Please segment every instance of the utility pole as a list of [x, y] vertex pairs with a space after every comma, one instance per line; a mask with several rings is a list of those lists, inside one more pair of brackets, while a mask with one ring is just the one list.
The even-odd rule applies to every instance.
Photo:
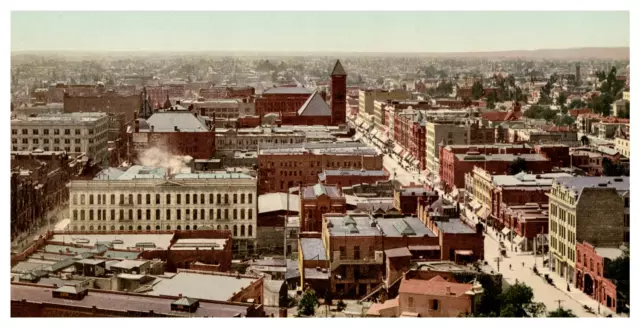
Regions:
[[558, 309], [559, 309], [563, 308], [561, 307], [561, 303], [565, 301], [564, 300], [558, 299], [554, 301], [558, 303]]

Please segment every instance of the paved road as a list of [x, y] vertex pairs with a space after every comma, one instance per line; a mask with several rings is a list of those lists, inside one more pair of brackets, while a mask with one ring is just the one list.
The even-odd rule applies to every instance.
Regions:
[[[500, 256], [501, 259], [499, 272], [501, 273], [508, 284], [513, 285], [516, 281], [523, 282], [534, 290], [534, 300], [538, 302], [543, 302], [546, 306], [548, 312], [557, 309], [559, 299], [562, 307], [570, 309], [579, 317], [596, 317], [597, 315], [589, 313], [583, 309], [584, 303], [597, 312], [598, 307], [596, 302], [578, 290], [572, 288], [572, 292], [566, 293], [566, 282], [557, 276], [552, 275], [552, 279], [558, 288], [549, 285], [542, 277], [535, 274], [532, 269], [535, 262], [537, 267], [544, 273], [546, 269], [542, 269], [542, 259], [540, 255], [536, 258], [530, 253], [518, 253], [507, 250], [507, 256], [502, 258], [499, 254], [499, 244], [498, 239], [495, 235], [494, 230], [490, 229], [485, 236], [485, 259], [493, 269], [497, 271], [497, 264], [494, 259]], [[601, 306], [601, 317], [612, 312]]]

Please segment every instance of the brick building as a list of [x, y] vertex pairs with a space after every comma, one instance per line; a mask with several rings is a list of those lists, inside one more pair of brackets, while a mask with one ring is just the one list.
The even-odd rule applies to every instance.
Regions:
[[389, 179], [389, 173], [384, 170], [366, 170], [362, 169], [358, 170], [350, 169], [340, 169], [336, 170], [323, 170], [323, 172], [319, 174], [319, 182], [328, 185], [336, 185], [340, 187], [347, 187], [359, 184], [373, 184], [379, 181], [385, 181]]
[[622, 156], [619, 152], [614, 149], [607, 147], [601, 147], [595, 148], [587, 147], [573, 148], [570, 154], [570, 165], [579, 168], [589, 176], [599, 176], [604, 174], [604, 169], [603, 164], [605, 158], [614, 163], [628, 163], [627, 159]]
[[593, 245], [601, 247], [617, 247], [621, 242], [630, 243], [630, 179], [626, 177], [566, 177], [555, 179], [549, 194], [549, 258], [550, 268], [570, 283], [574, 283], [577, 256], [576, 245], [585, 241]]
[[520, 250], [527, 252], [537, 249], [537, 252], [546, 253], [547, 249], [547, 239], [549, 222], [548, 221], [548, 204], [528, 203], [521, 205], [507, 205], [503, 203], [500, 210], [501, 211], [496, 220], [499, 222], [495, 225], [496, 230], [500, 231], [506, 236], [508, 241], [515, 247], [515, 250]]
[[69, 197], [68, 184], [71, 178], [79, 175], [82, 164], [61, 151], [52, 151], [48, 152], [39, 151], [35, 152], [11, 152], [11, 180], [10, 184], [11, 196], [10, 216], [11, 222], [11, 239], [13, 240], [21, 234], [49, 223], [47, 221], [52, 212], [67, 204]]
[[137, 92], [132, 94], [126, 93], [122, 94], [114, 91], [109, 91], [100, 94], [78, 95], [74, 95], [67, 93], [64, 94], [64, 113], [84, 112], [124, 113], [127, 124], [134, 120], [134, 115], [142, 106], [144, 100], [141, 92]]
[[581, 243], [576, 243], [576, 258], [575, 287], [616, 313], [621, 306], [618, 301], [617, 285], [611, 279], [611, 273], [608, 269], [608, 263], [613, 260], [624, 255], [623, 250], [616, 247], [596, 247], [585, 241]]
[[455, 99], [441, 98], [443, 99], [436, 99], [436, 106], [445, 107], [449, 108], [460, 109], [468, 107], [486, 107], [486, 102], [481, 100], [470, 100], [468, 103], [463, 100]]
[[257, 97], [255, 101], [255, 114], [261, 117], [269, 113], [296, 113], [300, 107], [304, 104], [312, 93], [313, 92], [305, 88], [293, 87], [276, 87], [265, 91], [262, 95]]
[[233, 87], [223, 86], [214, 86], [210, 88], [203, 88], [199, 90], [198, 95], [206, 100], [218, 99], [251, 98], [255, 96], [255, 88], [248, 86]]
[[331, 125], [337, 125], [346, 124], [346, 109], [347, 85], [346, 87], [347, 74], [338, 59], [331, 74], [331, 91], [330, 95], [331, 111]]
[[409, 186], [404, 186], [394, 191], [394, 207], [397, 211], [406, 215], [413, 215], [417, 213], [418, 208], [418, 204], [425, 201], [429, 202], [430, 199], [438, 199], [437, 193], [434, 192], [431, 187], [424, 185], [416, 185], [412, 182]]
[[135, 163], [139, 158], [140, 154], [152, 148], [158, 148], [166, 151], [173, 155], [188, 155], [195, 159], [210, 159], [215, 155], [216, 137], [215, 128], [208, 125], [205, 122], [199, 115], [186, 111], [169, 110], [169, 111], [155, 113], [147, 119], [136, 119], [133, 131], [129, 130], [131, 135], [130, 142], [130, 157]]
[[290, 125], [332, 125], [334, 120], [334, 114], [329, 106], [318, 91], [314, 91], [300, 107], [296, 112], [279, 112], [279, 120], [281, 124]]
[[259, 194], [276, 191], [285, 192], [289, 188], [300, 185], [312, 184], [318, 182], [318, 175], [326, 169], [354, 169], [383, 170], [382, 156], [379, 152], [362, 143], [356, 142], [346, 143], [309, 143], [283, 146], [277, 145], [261, 145], [258, 154]]
[[465, 174], [470, 173], [476, 166], [481, 167], [487, 171], [498, 174], [506, 173], [508, 168], [514, 160], [519, 158], [524, 160], [526, 164], [525, 171], [533, 173], [538, 173], [551, 172], [554, 164], [544, 155], [532, 153], [533, 148], [523, 145], [515, 145], [511, 146], [499, 145], [459, 146], [454, 146], [450, 145], [445, 147], [440, 146], [440, 181], [446, 190], [453, 190], [453, 188], [464, 188], [465, 184]]
[[314, 185], [306, 186], [300, 188], [299, 208], [300, 224], [300, 232], [312, 231], [319, 232], [321, 231], [323, 215], [327, 213], [346, 213], [346, 200], [339, 187], [335, 186], [325, 185], [319, 183]]

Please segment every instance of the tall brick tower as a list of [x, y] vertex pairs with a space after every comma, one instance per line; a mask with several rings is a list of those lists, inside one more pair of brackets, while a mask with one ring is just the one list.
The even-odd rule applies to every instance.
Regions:
[[346, 84], [347, 74], [344, 69], [339, 60], [337, 60], [335, 65], [331, 74], [331, 99], [330, 101], [332, 117], [332, 125], [346, 124]]

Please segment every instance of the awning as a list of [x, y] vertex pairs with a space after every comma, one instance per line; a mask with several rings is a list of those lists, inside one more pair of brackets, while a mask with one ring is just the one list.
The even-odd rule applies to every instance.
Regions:
[[403, 150], [403, 149], [400, 145], [396, 144], [393, 149], [393, 152], [399, 155]]
[[366, 130], [368, 130], [370, 126], [369, 125], [368, 123], [364, 122], [362, 124], [362, 128]]
[[475, 211], [479, 208], [481, 207], [481, 206], [477, 200], [473, 200], [467, 204], [471, 207], [471, 209]]
[[486, 219], [490, 213], [490, 210], [487, 208], [483, 206], [481, 206], [479, 210], [476, 212], [477, 216], [483, 219]]
[[387, 257], [391, 258], [398, 257], [411, 257], [412, 255], [408, 248], [406, 247], [403, 247], [399, 248], [389, 249], [384, 251]]
[[411, 246], [408, 246], [409, 250], [412, 251], [429, 251], [440, 250], [440, 246], [438, 245], [415, 245]]
[[524, 238], [518, 235], [516, 235], [515, 237], [514, 235], [513, 242], [516, 246], [519, 245], [524, 242]]
[[505, 227], [501, 232], [501, 233], [506, 235], [510, 233], [512, 231], [507, 227]]
[[471, 250], [455, 250], [455, 254], [460, 255], [466, 256], [470, 256], [473, 255], [473, 251]]
[[383, 143], [387, 143], [389, 140], [389, 136], [388, 138], [385, 134], [381, 133], [377, 138]]

